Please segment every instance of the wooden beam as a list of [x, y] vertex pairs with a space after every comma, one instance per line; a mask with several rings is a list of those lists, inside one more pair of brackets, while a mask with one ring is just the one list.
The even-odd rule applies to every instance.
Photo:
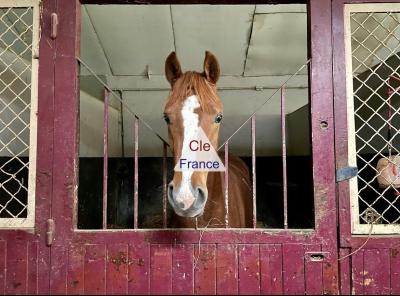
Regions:
[[81, 4], [146, 4], [144, 5], [153, 4], [199, 4], [226, 5], [249, 4], [305, 4], [308, 2], [305, 0], [249, 0], [189, 0], [173, 0], [175, 1], [167, 0], [81, 0]]
[[[282, 76], [267, 76], [253, 77], [231, 76], [222, 76], [218, 83], [218, 90], [240, 90], [249, 89], [253, 90], [272, 89], [278, 89], [291, 75], [284, 75]], [[141, 91], [152, 90], [167, 91], [171, 88], [163, 75], [153, 75], [150, 80], [145, 76], [106, 76], [107, 83], [113, 90], [130, 91]], [[308, 75], [298, 75], [293, 77], [288, 83], [286, 88], [290, 89], [294, 88], [303, 89], [308, 87]]]

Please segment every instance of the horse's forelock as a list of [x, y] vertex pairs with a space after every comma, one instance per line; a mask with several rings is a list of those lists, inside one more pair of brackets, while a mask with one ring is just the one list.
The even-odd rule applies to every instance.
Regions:
[[198, 98], [201, 110], [205, 112], [210, 113], [216, 110], [220, 111], [222, 108], [222, 104], [217, 94], [216, 90], [216, 86], [207, 81], [205, 77], [201, 73], [188, 71], [184, 74], [176, 81], [172, 90], [171, 91], [166, 104], [166, 110], [178, 103], [183, 103], [186, 98], [192, 95], [196, 95]]

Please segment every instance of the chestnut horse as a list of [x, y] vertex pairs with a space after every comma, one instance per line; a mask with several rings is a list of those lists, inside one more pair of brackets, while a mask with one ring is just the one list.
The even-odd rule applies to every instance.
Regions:
[[[171, 53], [166, 60], [165, 67], [166, 77], [171, 86], [171, 91], [167, 100], [164, 112], [164, 117], [168, 126], [169, 140], [175, 163], [179, 160], [182, 153], [183, 144], [186, 138], [201, 127], [215, 149], [218, 147], [219, 128], [223, 112], [222, 103], [217, 94], [216, 84], [220, 74], [219, 63], [214, 55], [206, 51], [204, 63], [204, 73], [190, 71], [183, 73], [175, 52]], [[168, 186], [168, 200], [174, 211], [169, 227], [178, 228], [207, 227], [224, 227], [225, 215], [225, 197], [224, 172], [193, 171], [185, 172], [175, 171], [173, 179]], [[229, 179], [229, 214], [228, 219], [230, 227], [243, 228], [252, 226], [252, 206], [250, 178], [247, 166], [240, 158], [230, 155], [228, 159]], [[219, 154], [220, 158], [224, 159], [224, 154]]]

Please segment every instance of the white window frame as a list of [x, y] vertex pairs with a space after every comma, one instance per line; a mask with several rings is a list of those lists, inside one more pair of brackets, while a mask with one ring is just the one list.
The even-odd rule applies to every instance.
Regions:
[[[357, 167], [357, 161], [356, 148], [354, 104], [353, 90], [352, 59], [351, 28], [351, 13], [386, 12], [391, 12], [400, 13], [400, 3], [366, 3], [361, 4], [345, 4], [344, 9], [344, 32], [346, 75], [347, 118], [348, 140], [348, 166]], [[373, 224], [371, 229], [371, 224], [360, 224], [359, 219], [359, 203], [357, 177], [355, 177], [349, 180], [350, 216], [351, 214], [351, 230], [352, 234], [400, 234], [400, 224]]]
[[28, 188], [28, 193], [27, 218], [0, 218], [0, 229], [30, 229], [34, 228], [35, 224], [36, 175], [37, 138], [38, 94], [38, 73], [40, 30], [40, 4], [41, 0], [0, 0], [0, 8], [13, 8], [32, 7], [33, 15], [32, 55], [31, 76], [31, 107], [30, 114], [29, 159]]

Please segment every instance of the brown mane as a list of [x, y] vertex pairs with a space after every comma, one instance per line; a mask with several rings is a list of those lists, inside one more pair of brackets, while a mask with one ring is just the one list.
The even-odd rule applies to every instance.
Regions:
[[175, 82], [167, 100], [166, 106], [166, 110], [175, 104], [183, 102], [188, 96], [197, 94], [201, 110], [208, 113], [215, 111], [215, 109], [219, 111], [222, 110], [222, 105], [217, 94], [216, 86], [208, 81], [203, 74], [193, 71], [189, 71], [185, 73]]

